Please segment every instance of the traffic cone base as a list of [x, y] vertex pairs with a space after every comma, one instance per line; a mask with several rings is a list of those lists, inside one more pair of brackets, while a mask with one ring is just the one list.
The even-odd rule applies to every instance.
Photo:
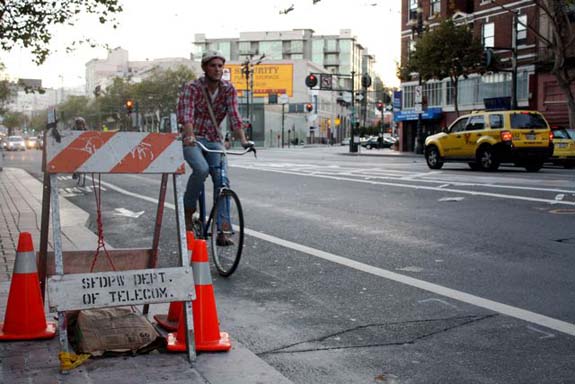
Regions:
[[160, 326], [168, 331], [177, 331], [180, 314], [182, 310], [182, 302], [171, 302], [169, 308], [168, 314], [158, 314], [153, 317], [158, 324]]
[[5, 315], [4, 322], [0, 324], [0, 340], [21, 340], [46, 339], [54, 337], [56, 332], [56, 323], [46, 321], [36, 264], [36, 256], [33, 247], [31, 234], [27, 232], [20, 233], [13, 272]]
[[46, 322], [46, 328], [42, 331], [35, 333], [28, 333], [24, 335], [5, 333], [3, 331], [4, 327], [4, 323], [0, 323], [0, 340], [11, 340], [15, 341], [20, 340], [43, 339], [50, 339], [54, 337], [56, 333], [57, 324], [53, 322]]
[[[231, 343], [228, 332], [220, 332], [220, 339], [207, 342], [200, 344], [196, 344], [196, 351], [201, 352], [216, 352], [229, 351], [231, 348]], [[185, 341], [178, 339], [178, 333], [169, 333], [167, 336], [167, 350], [171, 352], [185, 352], [187, 348]]]
[[[196, 351], [204, 351], [208, 352], [223, 351], [227, 351], [231, 349], [231, 342], [228, 334], [224, 332], [220, 332], [214, 292], [212, 283], [206, 244], [205, 240], [196, 240], [193, 245], [192, 263], [195, 285], [196, 299], [192, 301], [194, 333], [194, 338]], [[175, 352], [185, 351], [187, 347], [186, 342], [186, 325], [184, 320], [184, 306], [182, 306], [179, 325], [177, 332], [168, 334], [167, 339], [167, 350]]]
[[[178, 330], [179, 317], [182, 310], [182, 302], [172, 302], [170, 304], [168, 314], [160, 314], [154, 315], [154, 319], [158, 324], [160, 326], [166, 330], [174, 332]], [[187, 247], [191, 263], [191, 253], [193, 249], [193, 245], [195, 240], [194, 236], [193, 231], [186, 231], [186, 237]]]

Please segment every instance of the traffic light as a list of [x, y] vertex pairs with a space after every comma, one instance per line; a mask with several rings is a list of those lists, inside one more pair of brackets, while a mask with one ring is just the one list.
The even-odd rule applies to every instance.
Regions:
[[128, 99], [127, 101], [126, 99], [125, 106], [128, 113], [131, 113], [134, 107], [134, 101], [132, 99]]
[[311, 74], [306, 77], [305, 82], [306, 86], [307, 86], [310, 88], [317, 86], [318, 82], [317, 76], [313, 74]]
[[382, 101], [378, 101], [376, 105], [378, 111], [383, 111], [384, 107], [384, 105]]
[[312, 112], [313, 110], [313, 104], [311, 103], [307, 103], [305, 107], [306, 107], [306, 111], [308, 112]]
[[371, 86], [372, 80], [369, 74], [365, 73], [362, 76], [361, 80], [361, 84], [363, 88], [368, 88]]

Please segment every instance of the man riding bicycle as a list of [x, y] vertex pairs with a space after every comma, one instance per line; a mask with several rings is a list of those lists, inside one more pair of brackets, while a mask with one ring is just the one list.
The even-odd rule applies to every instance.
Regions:
[[[221, 177], [220, 154], [214, 153], [203, 153], [201, 149], [195, 145], [196, 141], [200, 142], [207, 148], [211, 150], [220, 150], [224, 149], [223, 135], [219, 126], [227, 115], [230, 128], [235, 137], [239, 139], [244, 148], [251, 146], [252, 142], [247, 141], [244, 133], [242, 120], [239, 113], [237, 92], [234, 86], [228, 81], [222, 80], [223, 70], [225, 59], [221, 53], [210, 49], [203, 54], [201, 63], [204, 76], [184, 85], [180, 93], [177, 108], [178, 123], [182, 124], [182, 137], [184, 148], [184, 158], [193, 170], [189, 178], [184, 196], [184, 205], [186, 230], [192, 230], [193, 217], [196, 210], [197, 202], [205, 180], [209, 172], [214, 186], [214, 197], [222, 183], [229, 186], [229, 180]], [[218, 245], [230, 245], [234, 242], [223, 234], [219, 233], [217, 239]], [[225, 160], [221, 166], [227, 169], [227, 164]], [[229, 141], [224, 146], [229, 148]]]

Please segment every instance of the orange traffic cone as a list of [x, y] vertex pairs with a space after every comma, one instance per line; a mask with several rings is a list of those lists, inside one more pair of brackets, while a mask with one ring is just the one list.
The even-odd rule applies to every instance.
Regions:
[[[228, 333], [220, 332], [212, 281], [209, 266], [206, 242], [203, 240], [195, 240], [192, 255], [192, 265], [195, 283], [196, 299], [192, 302], [193, 312], [193, 319], [195, 339], [196, 351], [227, 351], [231, 348], [231, 344]], [[187, 346], [185, 341], [186, 327], [185, 321], [179, 321], [178, 333], [169, 333], [167, 339], [167, 347], [168, 351], [185, 351]], [[183, 319], [184, 306], [182, 308], [180, 319]]]
[[36, 259], [31, 234], [27, 232], [20, 233], [17, 249], [16, 257], [6, 310], [4, 323], [0, 323], [0, 340], [19, 340], [48, 339], [55, 336], [56, 324], [52, 322], [47, 323], [45, 315], [37, 271]]
[[[165, 329], [169, 331], [177, 331], [178, 327], [178, 323], [183, 306], [182, 307], [182, 302], [172, 302], [170, 304], [168, 314], [160, 314], [154, 315], [154, 318], [158, 324]], [[187, 231], [186, 233], [187, 247], [190, 259], [191, 260], [194, 242], [195, 241], [193, 231]]]

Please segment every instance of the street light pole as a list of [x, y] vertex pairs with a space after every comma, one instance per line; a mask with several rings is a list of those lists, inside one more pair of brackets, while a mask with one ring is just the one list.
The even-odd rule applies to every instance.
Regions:
[[518, 108], [517, 89], [517, 26], [518, 22], [517, 13], [513, 11], [513, 19], [512, 26], [513, 24], [512, 35], [512, 44], [511, 51], [512, 55], [511, 59], [512, 63], [512, 84], [511, 107], [514, 111]]
[[[281, 140], [282, 142], [281, 147], [284, 148], [284, 132], [285, 114], [285, 103], [282, 103], [282, 127]], [[289, 134], [288, 136], [288, 141], [289, 139]]]
[[354, 136], [355, 114], [355, 89], [354, 85], [355, 79], [355, 71], [351, 71], [351, 114], [350, 137], [350, 147], [349, 151], [350, 153], [357, 152], [354, 141]]

